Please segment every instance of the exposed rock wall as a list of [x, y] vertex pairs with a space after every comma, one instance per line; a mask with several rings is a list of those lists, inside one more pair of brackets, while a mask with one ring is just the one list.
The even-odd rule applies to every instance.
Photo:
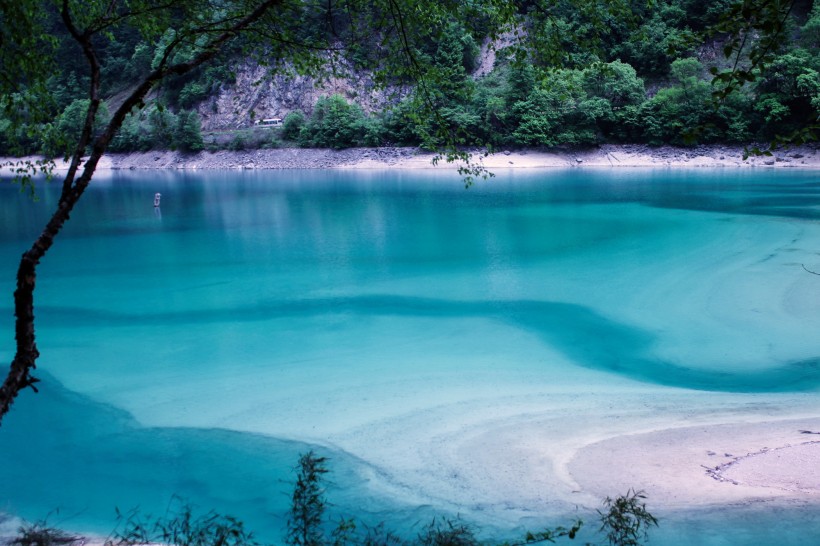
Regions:
[[236, 80], [234, 84], [223, 85], [217, 93], [197, 107], [204, 131], [239, 129], [253, 126], [254, 119], [283, 118], [290, 112], [299, 110], [309, 116], [320, 96], [339, 94], [362, 107], [367, 112], [378, 111], [397, 101], [408, 92], [400, 87], [378, 88], [371, 73], [348, 70], [344, 77], [328, 77], [323, 82], [308, 76], [288, 75], [285, 70], [272, 73], [270, 67], [263, 67], [256, 63], [246, 62], [236, 67]]

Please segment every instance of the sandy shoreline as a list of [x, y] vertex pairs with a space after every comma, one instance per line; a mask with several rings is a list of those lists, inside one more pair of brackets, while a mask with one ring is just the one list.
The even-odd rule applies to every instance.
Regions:
[[[771, 156], [752, 156], [743, 160], [743, 146], [702, 146], [693, 148], [659, 147], [655, 148], [643, 145], [603, 145], [589, 149], [541, 151], [536, 150], [500, 151], [486, 156], [477, 151], [473, 153], [473, 161], [491, 170], [584, 167], [751, 167], [774, 168], [820, 168], [820, 153], [816, 146], [804, 146], [778, 151]], [[341, 150], [317, 149], [271, 149], [240, 151], [203, 152], [192, 154], [169, 151], [160, 151], [125, 154], [108, 154], [101, 160], [99, 168], [115, 170], [160, 169], [308, 169], [312, 168], [367, 169], [395, 168], [406, 169], [453, 169], [459, 165], [440, 161], [436, 167], [432, 162], [434, 155], [415, 148], [357, 148]], [[9, 164], [37, 158], [2, 158], [2, 172], [10, 172]], [[56, 167], [63, 170], [67, 166], [59, 160]]]

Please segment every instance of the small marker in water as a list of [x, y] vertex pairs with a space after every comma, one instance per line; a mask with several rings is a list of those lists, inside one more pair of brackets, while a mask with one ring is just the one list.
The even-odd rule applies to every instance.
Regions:
[[154, 207], [158, 207], [160, 206], [161, 194], [162, 193], [155, 193], [154, 200]]

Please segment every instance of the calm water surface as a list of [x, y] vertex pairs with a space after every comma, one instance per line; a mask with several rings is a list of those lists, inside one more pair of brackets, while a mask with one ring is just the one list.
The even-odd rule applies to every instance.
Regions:
[[[36, 295], [42, 393], [23, 395], [0, 429], [0, 510], [37, 520], [57, 509], [50, 522], [105, 533], [112, 527], [115, 507], [162, 513], [174, 495], [239, 516], [266, 541], [277, 541], [283, 527], [297, 454], [312, 448], [332, 457], [334, 510], [407, 529], [439, 508], [457, 512], [470, 501], [415, 492], [394, 467], [371, 464], [362, 446], [392, 418], [423, 422], [430, 410], [484, 398], [537, 394], [544, 387], [580, 393], [596, 389], [756, 394], [765, 402], [784, 394], [815, 393], [820, 389], [820, 279], [804, 270], [820, 271], [820, 179], [810, 171], [577, 170], [505, 173], [465, 191], [457, 177], [425, 172], [342, 172], [110, 173], [96, 178], [42, 266]], [[820, 522], [807, 510], [762, 515], [746, 509], [718, 519], [705, 512], [671, 516], [656, 543], [757, 544], [761, 536], [795, 545], [820, 532]], [[0, 361], [10, 362], [13, 348], [11, 295], [17, 258], [39, 231], [57, 198], [57, 185], [40, 187], [36, 203], [5, 182], [0, 189]], [[388, 495], [379, 483], [410, 493]], [[162, 208], [152, 207], [154, 192], [162, 192]]]

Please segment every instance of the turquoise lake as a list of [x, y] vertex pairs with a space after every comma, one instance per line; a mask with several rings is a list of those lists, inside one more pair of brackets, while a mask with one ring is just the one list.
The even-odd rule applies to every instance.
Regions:
[[[820, 415], [820, 275], [820, 219], [820, 176], [803, 170], [559, 169], [503, 172], [466, 190], [457, 175], [444, 171], [342, 171], [124, 172], [99, 173], [41, 266], [36, 295], [40, 393], [24, 392], [0, 427], [0, 512], [105, 535], [115, 526], [115, 508], [161, 515], [177, 496], [205, 509], [235, 514], [266, 543], [281, 543], [298, 455], [312, 449], [331, 458], [331, 518], [352, 514], [371, 526], [382, 521], [411, 537], [436, 513], [459, 514], [488, 537], [512, 538], [527, 528], [594, 519], [595, 505], [574, 499], [561, 459], [590, 438], [724, 419], [765, 419]], [[797, 502], [794, 507], [663, 507], [651, 544], [801, 544], [820, 534], [820, 509]], [[17, 260], [41, 229], [56, 202], [60, 182], [39, 186], [37, 202], [4, 181], [0, 195], [0, 361], [10, 363], [14, 349], [12, 295]], [[534, 474], [503, 454], [536, 450], [522, 438], [506, 438], [501, 432], [538, 420], [554, 443]], [[581, 541], [596, 540], [592, 521]], [[155, 192], [163, 194], [160, 209], [152, 207]]]

